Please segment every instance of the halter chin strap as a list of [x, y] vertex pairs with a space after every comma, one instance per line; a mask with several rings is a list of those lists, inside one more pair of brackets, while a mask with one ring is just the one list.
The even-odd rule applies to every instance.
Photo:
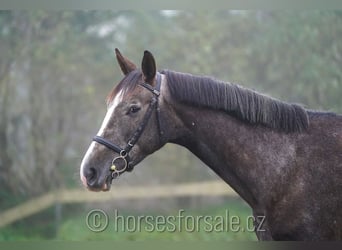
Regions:
[[[153, 96], [151, 100], [148, 108], [141, 122], [138, 127], [128, 141], [124, 149], [119, 146], [100, 136], [94, 136], [93, 141], [97, 142], [105, 146], [115, 152], [120, 155], [113, 159], [111, 168], [112, 174], [113, 179], [114, 177], [119, 175], [126, 170], [130, 172], [133, 168], [130, 163], [129, 153], [141, 136], [151, 116], [154, 109], [156, 109], [156, 115], [160, 144], [163, 140], [164, 131], [163, 133], [162, 128], [160, 117], [159, 98], [160, 94], [161, 82], [161, 74], [157, 73], [156, 77], [157, 77], [156, 81], [157, 83], [154, 89], [150, 84], [144, 83], [140, 83], [138, 84], [153, 93]], [[115, 163], [121, 160], [124, 162], [124, 169], [117, 169]]]

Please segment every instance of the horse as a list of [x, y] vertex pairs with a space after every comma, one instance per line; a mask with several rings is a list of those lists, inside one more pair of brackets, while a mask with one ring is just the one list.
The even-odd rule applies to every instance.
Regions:
[[188, 149], [208, 166], [243, 198], [252, 209], [255, 220], [255, 232], [258, 240], [342, 240], [342, 116], [334, 113], [310, 110], [296, 104], [284, 102], [236, 84], [218, 80], [212, 77], [200, 76], [168, 70], [157, 71], [155, 59], [151, 52], [145, 50], [141, 64], [141, 69], [115, 49], [116, 57], [124, 77], [109, 94], [107, 98], [107, 112], [100, 128], [90, 145], [81, 163], [80, 176], [82, 182], [90, 191], [109, 191], [113, 179], [132, 170], [139, 162], [168, 143], [175, 143]]

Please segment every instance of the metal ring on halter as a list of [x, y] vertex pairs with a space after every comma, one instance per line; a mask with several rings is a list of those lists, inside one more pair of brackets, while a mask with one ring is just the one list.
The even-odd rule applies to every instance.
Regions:
[[[126, 158], [123, 155], [122, 157], [120, 152], [120, 156], [115, 157], [112, 161], [112, 166], [116, 166], [115, 163], [116, 160], [122, 159], [124, 162], [124, 166], [123, 168], [118, 170], [119, 169], [113, 169], [113, 172], [120, 173], [126, 170], [128, 165]], [[125, 151], [126, 154], [123, 154], [127, 156], [127, 154]]]
[[120, 153], [120, 157], [125, 158], [127, 157], [127, 152], [125, 150], [121, 150]]

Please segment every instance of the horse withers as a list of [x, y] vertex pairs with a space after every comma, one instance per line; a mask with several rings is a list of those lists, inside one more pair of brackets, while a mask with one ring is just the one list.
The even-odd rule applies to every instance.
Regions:
[[113, 179], [128, 171], [132, 171], [135, 165], [167, 143], [174, 143], [184, 146], [203, 161], [227, 183], [252, 207], [255, 218], [266, 218], [261, 221], [256, 221], [256, 233], [259, 240], [342, 240], [342, 116], [331, 113], [310, 111], [298, 105], [283, 102], [235, 84], [223, 82], [210, 77], [198, 76], [166, 70], [157, 72], [154, 56], [148, 51], [144, 52], [141, 70], [116, 49], [116, 56], [124, 77], [107, 97], [107, 112], [100, 129], [94, 138], [81, 163], [80, 174], [83, 184], [91, 191], [109, 190]]

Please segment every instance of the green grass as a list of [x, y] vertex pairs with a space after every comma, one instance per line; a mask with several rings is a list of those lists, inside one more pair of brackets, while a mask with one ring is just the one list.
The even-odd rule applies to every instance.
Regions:
[[[230, 199], [227, 203], [216, 206], [192, 209], [186, 209], [181, 212], [177, 209], [162, 213], [159, 211], [151, 211], [143, 212], [123, 210], [118, 210], [116, 215], [114, 207], [111, 211], [106, 211], [108, 218], [108, 225], [105, 230], [98, 232], [93, 232], [87, 227], [86, 220], [87, 215], [90, 210], [79, 212], [79, 207], [64, 208], [64, 217], [60, 224], [56, 233], [52, 208], [43, 213], [24, 220], [13, 225], [0, 229], [0, 241], [37, 240], [53, 239], [56, 240], [106, 240], [133, 241], [161, 239], [176, 241], [195, 241], [199, 240], [204, 241], [222, 240], [231, 241], [235, 240], [242, 241], [257, 240], [254, 232], [246, 231], [247, 223], [247, 217], [251, 215], [251, 209], [239, 199]], [[115, 215], [122, 216], [119, 220]], [[162, 221], [169, 218], [169, 222]], [[248, 226], [252, 227], [251, 220]], [[236, 223], [241, 227], [239, 228], [234, 223]], [[237, 218], [241, 221], [238, 224]], [[121, 223], [114, 223], [117, 221]]]
[[[233, 201], [222, 206], [192, 210], [186, 210], [182, 212], [174, 211], [168, 214], [161, 214], [157, 212], [139, 213], [131, 213], [118, 211], [118, 215], [122, 217], [117, 225], [115, 225], [115, 211], [107, 212], [108, 216], [108, 226], [104, 231], [98, 232], [92, 232], [87, 226], [85, 221], [86, 213], [74, 218], [66, 220], [61, 226], [57, 238], [61, 240], [151, 240], [155, 239], [176, 240], [191, 240], [189, 241], [203, 240], [207, 241], [214, 240], [257, 240], [254, 232], [247, 231], [247, 217], [251, 215], [251, 209], [246, 205], [239, 201]], [[204, 222], [204, 216], [207, 216], [207, 223]], [[250, 229], [253, 223], [248, 224]], [[243, 229], [239, 230], [237, 224]], [[167, 216], [170, 220], [167, 224]], [[159, 218], [159, 224], [156, 222]]]

